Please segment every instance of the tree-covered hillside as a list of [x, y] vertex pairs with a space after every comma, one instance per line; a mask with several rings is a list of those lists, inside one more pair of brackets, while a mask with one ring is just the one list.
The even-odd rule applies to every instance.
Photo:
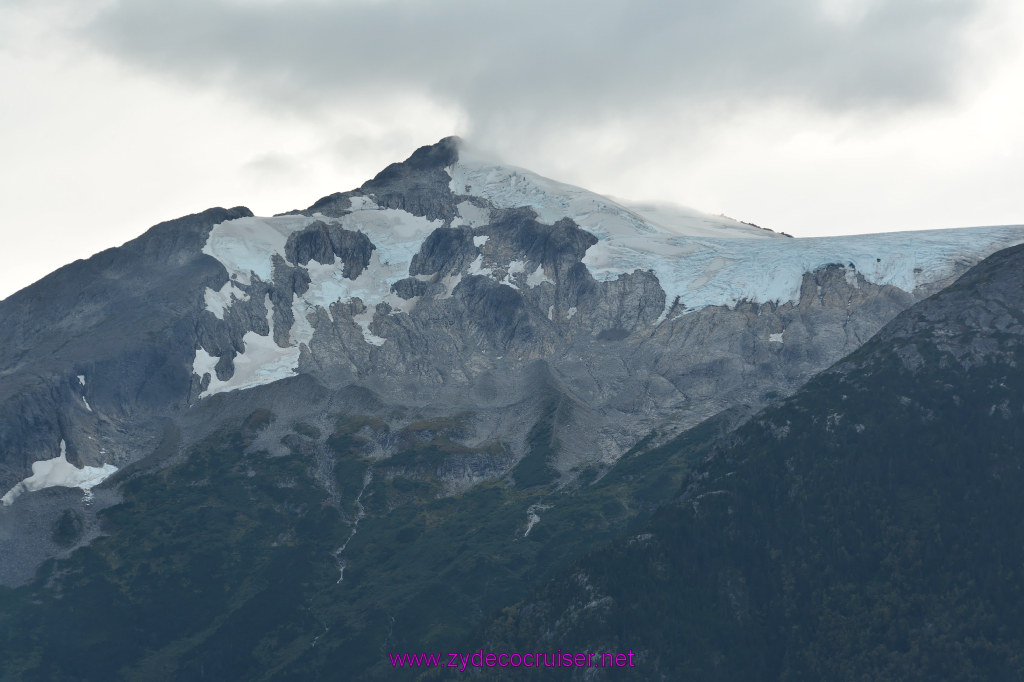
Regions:
[[[713, 448], [705, 465], [688, 477], [675, 501], [626, 536], [572, 564], [516, 607], [505, 610], [478, 638], [493, 650], [637, 651], [636, 669], [590, 670], [587, 679], [808, 680], [1024, 680], [1024, 376], [1024, 249], [1017, 247], [992, 256], [951, 287], [903, 314], [860, 350], [778, 406], [766, 410]], [[542, 679], [552, 671], [517, 670], [506, 679]]]

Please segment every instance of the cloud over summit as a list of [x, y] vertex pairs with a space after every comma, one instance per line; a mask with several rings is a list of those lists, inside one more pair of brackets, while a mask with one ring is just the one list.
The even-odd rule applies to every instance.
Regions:
[[[308, 205], [319, 196], [359, 185], [389, 163], [448, 134], [457, 134], [519, 166], [602, 193], [642, 200], [670, 201], [730, 215], [800, 236], [1022, 222], [1024, 118], [1024, 5], [1014, 0], [262, 0], [0, 0], [0, 86], [8, 96], [0, 110], [0, 227], [15, 267], [0, 275], [0, 298], [65, 263], [129, 239], [154, 223], [214, 206], [244, 204], [263, 215]], [[22, 226], [41, 221], [52, 228], [29, 235]]]
[[741, 108], [747, 103], [780, 100], [829, 111], [902, 108], [943, 100], [956, 92], [968, 46], [964, 30], [986, 4], [985, 0], [763, 0], [587, 2], [576, 0], [524, 0], [509, 2], [385, 0], [349, 2], [243, 2], [236, 0], [134, 0], [104, 4], [81, 30], [82, 39], [117, 58], [183, 81], [226, 88], [271, 106], [298, 110], [333, 106], [390, 92], [418, 93], [465, 112], [471, 129], [486, 136], [490, 129], [544, 126], [631, 116], [654, 110], [685, 112], [715, 103]]

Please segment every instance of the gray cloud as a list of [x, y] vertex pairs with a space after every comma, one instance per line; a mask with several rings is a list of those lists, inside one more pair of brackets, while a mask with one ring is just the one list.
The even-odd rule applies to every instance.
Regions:
[[956, 92], [968, 52], [964, 28], [989, 0], [863, 0], [864, 14], [847, 22], [830, 17], [819, 2], [800, 0], [639, 0], [628, 1], [532, 0], [485, 2], [478, 0], [246, 3], [235, 0], [124, 0], [106, 5], [81, 30], [81, 37], [114, 56], [190, 83], [205, 83], [258, 99], [262, 105], [294, 110], [330, 108], [391, 92], [420, 93], [465, 111], [474, 134], [511, 129], [547, 129], [661, 112], [666, 117], [691, 115], [712, 103], [725, 110], [773, 100], [792, 101], [827, 111], [898, 110], [947, 99]]

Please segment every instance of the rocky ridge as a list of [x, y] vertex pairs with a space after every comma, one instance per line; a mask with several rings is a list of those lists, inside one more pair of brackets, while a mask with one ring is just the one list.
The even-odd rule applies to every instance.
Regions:
[[667, 438], [726, 408], [755, 409], [796, 387], [864, 342], [891, 318], [998, 248], [1024, 239], [1019, 227], [921, 233], [928, 250], [884, 236], [797, 241], [719, 217], [666, 226], [600, 196], [476, 158], [453, 137], [391, 165], [357, 190], [326, 196], [305, 210], [259, 219], [243, 208], [216, 209], [157, 226], [133, 242], [68, 266], [0, 303], [5, 335], [0, 402], [0, 489], [6, 491], [29, 475], [32, 462], [54, 458], [61, 440], [76, 465], [131, 464], [156, 448], [166, 423], [183, 424], [192, 409], [213, 397], [306, 374], [332, 394], [360, 389], [373, 397], [373, 407], [350, 407], [401, 424], [412, 414], [461, 414], [468, 425], [457, 436], [467, 448], [499, 443], [511, 455], [451, 484], [453, 492], [479, 480], [506, 475], [527, 453], [526, 439], [537, 418], [537, 396], [554, 395], [562, 406], [554, 430], [559, 447], [549, 464], [567, 484], [585, 467], [608, 465], [650, 431]]

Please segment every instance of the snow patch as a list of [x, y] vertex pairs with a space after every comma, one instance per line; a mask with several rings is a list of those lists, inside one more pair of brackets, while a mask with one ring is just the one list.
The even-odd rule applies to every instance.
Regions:
[[236, 286], [234, 281], [230, 280], [217, 290], [207, 287], [204, 294], [206, 309], [210, 311], [218, 319], [224, 319], [224, 311], [230, 307], [236, 300], [245, 301], [249, 300], [249, 295], [245, 292]]
[[415, 296], [408, 299], [403, 299], [397, 296], [388, 298], [388, 302], [392, 309], [392, 314], [399, 312], [409, 314], [416, 306], [421, 296]]
[[197, 349], [193, 364], [193, 372], [200, 377], [201, 381], [208, 373], [214, 378], [216, 378], [215, 369], [220, 357], [210, 355], [206, 350], [201, 347]]
[[81, 386], [85, 386], [86, 384], [86, 377], [83, 375], [77, 375], [77, 378]]
[[[285, 245], [290, 234], [307, 226], [316, 219], [336, 224], [347, 230], [364, 232], [374, 245], [369, 264], [354, 281], [344, 278], [341, 260], [327, 266], [312, 260], [304, 267], [311, 279], [307, 292], [293, 299], [292, 310], [295, 322], [288, 332], [288, 347], [280, 348], [273, 340], [273, 333], [268, 338], [249, 331], [243, 338], [245, 352], [234, 359], [235, 373], [229, 381], [220, 381], [213, 370], [218, 360], [202, 348], [197, 349], [192, 368], [199, 377], [211, 374], [210, 386], [199, 397], [260, 385], [293, 375], [297, 368], [302, 345], [310, 343], [314, 330], [312, 322], [318, 308], [330, 309], [331, 304], [359, 298], [369, 311], [355, 317], [368, 344], [379, 346], [385, 341], [368, 330], [377, 304], [386, 301], [396, 313], [409, 312], [416, 305], [391, 293], [391, 285], [406, 277], [413, 257], [426, 237], [444, 224], [441, 220], [429, 221], [401, 210], [380, 208], [370, 197], [352, 197], [351, 212], [339, 218], [295, 216], [279, 216], [271, 218], [242, 218], [218, 224], [212, 230], [203, 251], [223, 263], [233, 281], [249, 284], [253, 275], [267, 282], [272, 278], [272, 259], [275, 254], [285, 257]], [[221, 319], [224, 311], [242, 292], [230, 282], [219, 291], [206, 290], [207, 308]]]
[[463, 201], [457, 205], [457, 210], [458, 214], [456, 218], [453, 222], [454, 227], [465, 225], [474, 228], [489, 224], [490, 220], [490, 209], [479, 207], [468, 201]]
[[82, 396], [82, 399], [85, 406], [87, 410], [91, 412], [93, 411], [88, 402], [85, 396]]
[[225, 266], [231, 278], [247, 285], [251, 283], [253, 273], [263, 281], [270, 281], [272, 277], [272, 254], [278, 254], [283, 256], [288, 235], [309, 225], [315, 219], [301, 216], [280, 216], [271, 218], [245, 217], [224, 222], [214, 225], [202, 252], [215, 258]]
[[551, 279], [547, 277], [542, 265], [538, 265], [534, 272], [528, 275], [526, 282], [527, 286], [531, 288], [538, 286], [544, 283], [549, 283], [553, 285], [555, 284]]
[[507, 269], [507, 275], [499, 282], [519, 291], [519, 286], [515, 284], [513, 277], [525, 271], [525, 261], [513, 260], [510, 263]]
[[272, 305], [268, 294], [264, 300], [267, 307], [269, 333], [266, 337], [249, 330], [243, 337], [244, 352], [233, 358], [234, 373], [227, 381], [221, 381], [213, 370], [218, 360], [201, 348], [197, 349], [192, 371], [202, 378], [207, 372], [212, 376], [207, 389], [200, 394], [200, 398], [231, 390], [238, 390], [262, 385], [293, 376], [298, 365], [299, 351], [298, 346], [279, 347], [273, 339], [274, 322]]
[[769, 335], [769, 342], [783, 343], [783, 333], [773, 333]]
[[377, 346], [381, 346], [385, 343], [386, 339], [377, 336], [370, 331], [369, 326], [372, 322], [375, 314], [375, 309], [368, 308], [363, 313], [353, 316], [353, 320], [361, 327], [363, 336], [367, 343]]
[[24, 479], [9, 490], [0, 500], [4, 506], [10, 506], [21, 494], [51, 487], [77, 487], [87, 492], [117, 471], [117, 467], [107, 464], [97, 467], [87, 466], [79, 469], [66, 460], [66, 442], [62, 439], [60, 443], [60, 455], [54, 459], [32, 462], [32, 476]]
[[365, 196], [353, 196], [349, 198], [351, 206], [349, 210], [352, 211], [377, 210], [379, 207], [372, 198]]
[[485, 268], [482, 266], [483, 260], [482, 254], [476, 257], [469, 267], [468, 273], [470, 275], [492, 276], [492, 268]]
[[[209, 387], [200, 394], [200, 398], [227, 391], [250, 388], [293, 376], [298, 360], [298, 349], [293, 347], [281, 348], [276, 344], [271, 336], [262, 336], [250, 330], [244, 336], [242, 341], [245, 351], [234, 358], [234, 373], [228, 380], [222, 381], [212, 372]], [[197, 364], [199, 361], [199, 352], [197, 351]], [[217, 358], [213, 358], [213, 364], [216, 364]]]
[[[368, 200], [360, 204], [360, 209], [340, 218], [340, 224], [344, 229], [364, 232], [375, 246], [368, 265], [355, 280], [344, 279], [340, 261], [334, 265], [324, 266], [311, 260], [307, 268], [311, 281], [308, 291], [293, 301], [293, 313], [296, 320], [303, 320], [318, 307], [328, 309], [332, 303], [359, 298], [372, 312], [380, 302], [387, 302], [394, 311], [407, 312], [415, 305], [392, 293], [391, 285], [408, 276], [409, 267], [423, 240], [434, 230], [444, 225], [440, 220], [430, 221], [396, 209], [380, 209]], [[312, 327], [299, 329], [293, 328], [290, 340], [293, 344], [309, 343], [312, 336]], [[372, 313], [361, 323], [368, 343], [379, 345], [384, 341], [368, 332], [367, 326], [372, 319]]]
[[485, 235], [480, 236], [473, 236], [473, 242], [474, 246], [478, 247], [482, 247], [489, 240], [489, 236]]
[[574, 307], [570, 307], [567, 313], [567, 320], [571, 320], [573, 316], [577, 313], [577, 307], [573, 306]]

